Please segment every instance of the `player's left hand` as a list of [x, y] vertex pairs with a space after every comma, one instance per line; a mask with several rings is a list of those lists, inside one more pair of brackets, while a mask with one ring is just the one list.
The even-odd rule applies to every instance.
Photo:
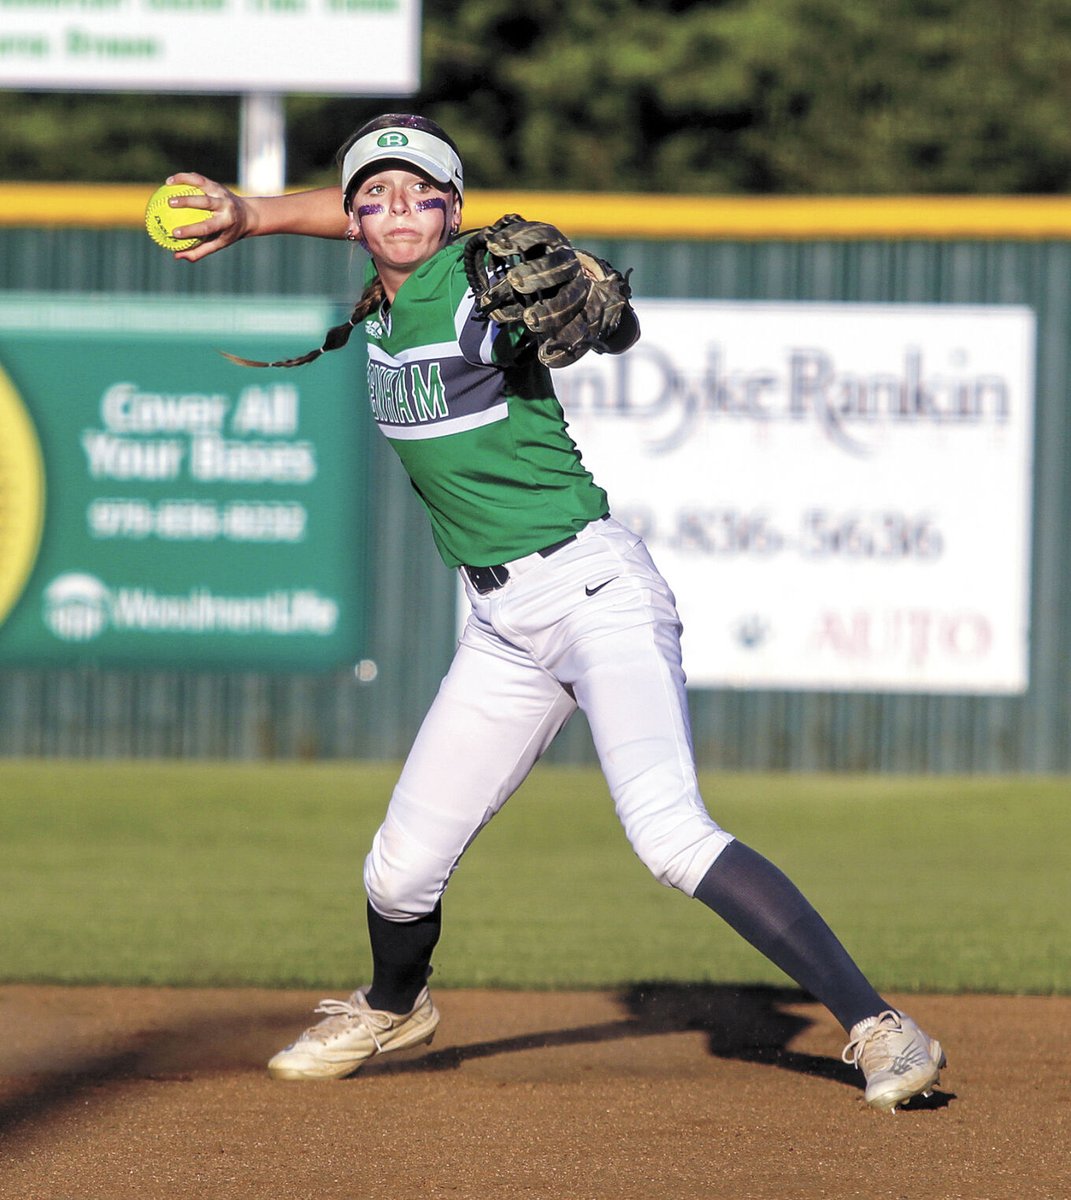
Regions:
[[[552, 369], [573, 363], [589, 350], [615, 352], [626, 347], [615, 337], [626, 313], [631, 313], [628, 278], [603, 260], [583, 250], [576, 250], [560, 231], [547, 223], [527, 221], [513, 213], [470, 236], [464, 250], [465, 271], [480, 313], [504, 325], [523, 323], [533, 336], [540, 361]], [[631, 344], [635, 334], [631, 334], [624, 344]]]

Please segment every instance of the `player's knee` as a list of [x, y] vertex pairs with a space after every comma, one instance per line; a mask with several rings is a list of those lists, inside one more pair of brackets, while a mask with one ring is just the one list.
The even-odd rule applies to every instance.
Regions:
[[432, 910], [439, 899], [439, 894], [425, 882], [395, 876], [385, 877], [374, 871], [369, 871], [366, 864], [364, 879], [367, 896], [373, 908], [387, 920], [406, 921], [414, 919]]
[[376, 912], [388, 920], [407, 921], [430, 912], [441, 897], [445, 885], [438, 872], [420, 869], [419, 864], [410, 863], [404, 869], [388, 864], [374, 846], [364, 864], [364, 884], [369, 901]]
[[640, 858], [659, 882], [691, 896], [715, 860], [733, 839], [732, 835], [714, 825], [700, 837], [683, 845], [670, 846], [659, 844], [650, 846], [636, 845], [634, 849]]

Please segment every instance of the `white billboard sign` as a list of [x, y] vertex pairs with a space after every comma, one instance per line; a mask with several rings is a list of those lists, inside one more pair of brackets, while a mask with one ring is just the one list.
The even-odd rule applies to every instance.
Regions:
[[677, 595], [684, 626], [685, 663], [691, 685], [765, 688], [986, 693], [1021, 693], [1027, 686], [1035, 314], [1021, 307], [664, 301], [637, 301], [644, 338], [621, 358], [589, 356], [555, 376], [572, 431], [616, 515], [642, 533]]
[[151, 91], [251, 92], [382, 95], [411, 93], [419, 87], [420, 0], [0, 0], [0, 86], [11, 88], [88, 89]]

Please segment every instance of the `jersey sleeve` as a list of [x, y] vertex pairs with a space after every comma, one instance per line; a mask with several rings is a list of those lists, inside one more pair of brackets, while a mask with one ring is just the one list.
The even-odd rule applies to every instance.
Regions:
[[452, 276], [458, 340], [464, 360], [476, 365], [508, 367], [535, 353], [535, 345], [523, 323], [502, 325], [479, 314], [475, 307], [475, 301], [462, 266]]

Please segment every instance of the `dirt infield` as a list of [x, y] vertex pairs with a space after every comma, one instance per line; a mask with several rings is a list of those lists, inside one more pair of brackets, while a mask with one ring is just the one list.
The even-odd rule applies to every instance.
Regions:
[[1071, 1197], [1071, 998], [903, 997], [911, 1012], [946, 1043], [951, 1064], [933, 1098], [891, 1117], [863, 1106], [858, 1073], [838, 1059], [845, 1038], [826, 1011], [790, 990], [651, 986], [622, 993], [516, 993], [441, 990], [435, 997], [444, 1017], [434, 1046], [387, 1056], [348, 1081], [287, 1085], [269, 1080], [262, 1063], [306, 1025], [319, 995], [301, 992], [0, 987], [0, 1195], [6, 1200], [167, 1200], [174, 1198], [335, 1200], [505, 1197], [618, 1200], [931, 1197], [939, 1200]]

